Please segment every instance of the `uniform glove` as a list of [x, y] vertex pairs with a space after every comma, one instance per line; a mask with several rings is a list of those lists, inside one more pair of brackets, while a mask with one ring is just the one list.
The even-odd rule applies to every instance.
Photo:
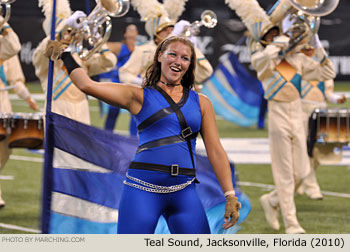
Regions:
[[184, 35], [184, 32], [187, 27], [191, 25], [190, 24], [188, 21], [184, 20], [181, 20], [177, 22], [174, 26], [174, 28], [172, 32], [173, 35], [178, 36]]
[[196, 47], [197, 49], [197, 37], [195, 36], [189, 36], [188, 38], [192, 43], [195, 49]]
[[83, 26], [83, 22], [81, 22], [82, 20], [86, 18], [86, 14], [82, 11], [78, 11], [80, 10], [76, 11], [69, 17], [65, 20], [66, 25], [75, 29], [79, 29]]
[[[188, 21], [184, 20], [180, 20], [180, 21], [176, 23], [172, 32], [172, 35], [178, 36], [182, 36], [187, 35], [183, 32], [187, 29], [186, 28], [191, 26], [191, 25]], [[197, 37], [193, 35], [189, 36], [186, 36], [192, 43], [195, 48], [197, 47]]]
[[271, 44], [276, 46], [280, 48], [282, 50], [286, 50], [289, 45], [290, 38], [288, 36], [282, 35], [281, 36], [277, 36], [274, 38], [272, 43]]
[[227, 229], [231, 227], [236, 223], [239, 218], [239, 211], [237, 210], [241, 209], [241, 203], [237, 201], [239, 200], [234, 195], [230, 195], [226, 197], [225, 213], [224, 217], [226, 218], [224, 219], [225, 223], [222, 226], [223, 229]]
[[58, 60], [63, 52], [67, 47], [68, 45], [56, 40], [49, 40], [46, 47], [44, 54], [45, 56], [49, 58], [53, 61]]

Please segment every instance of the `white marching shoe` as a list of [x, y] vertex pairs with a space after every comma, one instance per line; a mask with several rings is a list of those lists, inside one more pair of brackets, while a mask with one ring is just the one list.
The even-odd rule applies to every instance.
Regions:
[[265, 194], [260, 197], [260, 202], [264, 211], [266, 219], [271, 228], [275, 230], [279, 230], [280, 229], [280, 225], [278, 219], [278, 207], [273, 207], [268, 200], [269, 196], [268, 194]]
[[0, 198], [0, 208], [4, 207], [5, 205], [5, 201], [4, 200]]
[[292, 226], [287, 228], [286, 230], [286, 234], [304, 234], [307, 232], [299, 225], [297, 226]]
[[310, 193], [306, 191], [306, 194], [310, 199], [315, 200], [322, 200], [323, 198], [323, 197], [322, 193], [318, 191]]

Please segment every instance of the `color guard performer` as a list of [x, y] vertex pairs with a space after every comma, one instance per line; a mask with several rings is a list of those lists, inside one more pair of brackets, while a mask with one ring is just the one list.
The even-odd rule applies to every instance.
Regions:
[[193, 45], [189, 40], [183, 37], [170, 36], [160, 43], [155, 52], [153, 63], [146, 73], [146, 77], [142, 87], [126, 83], [97, 83], [90, 79], [86, 73], [74, 60], [70, 52], [63, 52], [62, 58], [71, 78], [75, 85], [88, 94], [111, 104], [128, 110], [135, 116], [138, 126], [143, 125], [142, 131], [139, 127], [139, 147], [133, 159], [127, 172], [119, 207], [118, 224], [118, 234], [154, 234], [160, 216], [164, 217], [171, 233], [184, 234], [206, 234], [211, 232], [205, 211], [196, 191], [196, 171], [195, 140], [198, 133], [202, 136], [210, 162], [226, 198], [224, 221], [222, 228], [227, 229], [233, 226], [239, 217], [238, 210], [242, 207], [238, 201], [233, 188], [231, 171], [227, 156], [220, 142], [215, 121], [215, 113], [209, 99], [193, 90], [194, 79], [195, 57]]

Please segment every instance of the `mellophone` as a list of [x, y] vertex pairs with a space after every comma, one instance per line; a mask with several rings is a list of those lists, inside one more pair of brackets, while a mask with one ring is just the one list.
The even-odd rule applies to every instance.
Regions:
[[9, 140], [8, 144], [10, 148], [18, 148], [39, 149], [43, 148], [44, 130], [43, 117], [43, 113], [0, 113], [0, 141], [3, 141], [9, 135]]
[[350, 109], [342, 108], [326, 108], [324, 109], [315, 109], [311, 116], [314, 121], [315, 119], [316, 131], [316, 143], [345, 143], [350, 142]]

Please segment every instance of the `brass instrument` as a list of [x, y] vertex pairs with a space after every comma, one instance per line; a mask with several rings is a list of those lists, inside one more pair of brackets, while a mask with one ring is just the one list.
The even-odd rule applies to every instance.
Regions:
[[77, 31], [73, 42], [75, 49], [79, 56], [83, 60], [87, 60], [96, 52], [101, 48], [103, 44], [107, 42], [110, 36], [112, 28], [111, 17], [120, 17], [124, 15], [128, 12], [130, 5], [129, 0], [96, 0], [96, 6], [87, 17], [81, 20], [82, 24], [82, 28]]
[[15, 2], [15, 0], [0, 0], [0, 15], [2, 16], [4, 14], [3, 11], [4, 9], [2, 5], [4, 5], [5, 9], [5, 15], [0, 23], [0, 28], [8, 21], [11, 15], [11, 3]]
[[318, 31], [320, 24], [320, 17], [327, 15], [334, 11], [338, 4], [340, 0], [313, 0], [309, 1], [303, 0], [278, 0], [272, 9], [270, 16], [270, 19], [273, 24], [281, 24], [284, 18], [288, 16], [290, 21], [293, 25], [287, 30], [282, 32], [291, 38], [289, 46], [284, 53], [288, 53], [300, 45], [301, 46], [308, 42]]
[[216, 26], [217, 22], [217, 17], [215, 13], [213, 11], [209, 10], [206, 10], [201, 13], [201, 20], [199, 21], [194, 21], [190, 26], [186, 27], [183, 33], [183, 35], [188, 37], [192, 35], [196, 36], [199, 34], [201, 25], [202, 26], [204, 26], [208, 28], [213, 28]]

